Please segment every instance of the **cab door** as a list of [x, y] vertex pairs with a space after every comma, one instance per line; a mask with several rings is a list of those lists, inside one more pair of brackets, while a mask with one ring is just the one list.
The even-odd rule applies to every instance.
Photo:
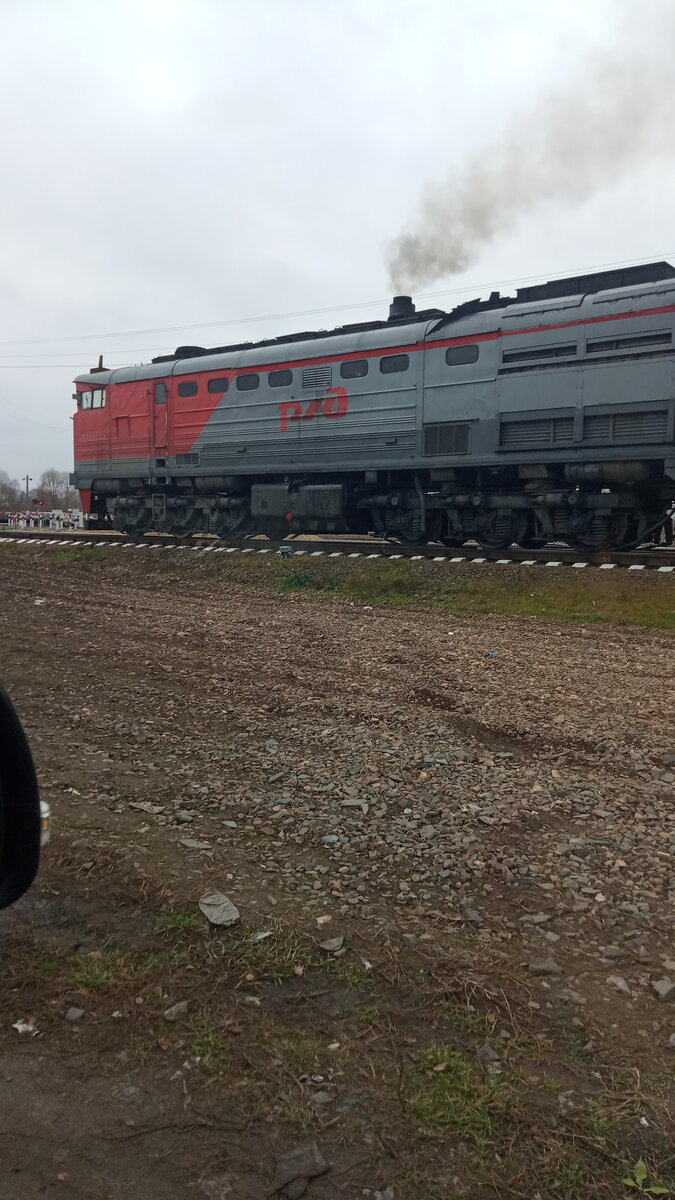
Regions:
[[150, 457], [156, 459], [166, 459], [168, 448], [168, 420], [169, 396], [167, 384], [162, 379], [154, 382], [150, 400]]

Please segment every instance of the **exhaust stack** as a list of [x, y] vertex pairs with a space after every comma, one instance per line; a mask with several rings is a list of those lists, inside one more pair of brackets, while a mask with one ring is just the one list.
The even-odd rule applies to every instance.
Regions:
[[400, 319], [408, 318], [414, 315], [416, 310], [411, 297], [403, 295], [394, 296], [389, 308], [389, 321]]

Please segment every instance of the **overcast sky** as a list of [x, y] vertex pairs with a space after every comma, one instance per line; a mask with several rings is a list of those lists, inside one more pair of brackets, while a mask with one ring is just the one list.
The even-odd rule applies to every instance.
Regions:
[[[211, 345], [384, 315], [390, 290], [386, 266], [387, 246], [414, 218], [425, 183], [453, 172], [532, 105], [547, 87], [569, 85], [579, 100], [579, 62], [590, 47], [603, 47], [616, 25], [620, 0], [568, 0], [564, 6], [529, 0], [262, 0], [0, 0], [0, 161], [3, 167], [0, 191], [0, 469], [36, 478], [48, 466], [71, 470], [72, 378], [103, 354], [106, 365], [140, 362], [182, 343]], [[429, 290], [446, 294], [422, 302], [446, 307], [498, 285], [629, 260], [674, 256], [673, 169], [662, 161], [641, 163], [582, 203], [548, 202], [499, 234], [462, 275], [445, 276]], [[672, 6], [672, 0], [642, 0], [641, 22]], [[312, 315], [285, 316], [314, 309], [331, 310]]]

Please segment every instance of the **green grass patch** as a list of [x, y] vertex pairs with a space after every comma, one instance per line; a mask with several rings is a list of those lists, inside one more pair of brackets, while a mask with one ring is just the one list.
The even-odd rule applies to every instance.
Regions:
[[265, 586], [282, 593], [300, 593], [314, 598], [335, 597], [365, 605], [413, 608], [434, 608], [461, 614], [498, 614], [586, 624], [608, 623], [670, 629], [675, 628], [675, 593], [670, 579], [648, 571], [629, 574], [619, 569], [611, 573], [588, 568], [581, 572], [566, 567], [552, 571], [543, 566], [525, 567], [516, 564], [505, 566], [379, 560], [349, 562], [344, 560], [316, 562], [311, 568], [299, 570], [283, 560], [260, 564], [249, 558], [227, 564], [237, 582]]
[[379, 1008], [376, 1004], [365, 1004], [357, 1006], [353, 1011], [356, 1018], [363, 1024], [369, 1026], [376, 1026], [382, 1019], [382, 1014]]
[[622, 568], [609, 572], [590, 567], [580, 571], [566, 566], [553, 570], [540, 566], [505, 565], [381, 559], [306, 559], [301, 563], [272, 554], [194, 555], [146, 555], [133, 558], [118, 556], [105, 549], [63, 549], [48, 560], [77, 569], [123, 574], [125, 581], [137, 573], [145, 591], [155, 578], [186, 576], [235, 584], [268, 594], [297, 595], [317, 603], [330, 598], [353, 604], [414, 609], [435, 609], [450, 613], [507, 615], [583, 624], [608, 624], [675, 629], [675, 593], [672, 577], [647, 570], [632, 573]]
[[490, 1076], [468, 1057], [446, 1046], [433, 1046], [417, 1055], [411, 1073], [411, 1082], [417, 1093], [413, 1106], [415, 1117], [423, 1128], [444, 1128], [481, 1146], [494, 1136], [500, 1120], [508, 1116], [510, 1107], [507, 1087], [500, 1076]]
[[286, 1069], [296, 1076], [316, 1074], [327, 1057], [327, 1042], [320, 1039], [314, 1035], [300, 1030], [295, 1030], [274, 1043], [272, 1048], [274, 1056], [282, 1061]]
[[95, 958], [87, 958], [80, 963], [73, 973], [73, 982], [75, 986], [89, 992], [97, 991], [106, 987], [110, 980], [110, 973], [105, 961]]
[[203, 1034], [195, 1040], [191, 1048], [191, 1053], [202, 1069], [208, 1072], [216, 1072], [223, 1071], [231, 1060], [231, 1045], [228, 1039], [217, 1032], [209, 1032]]
[[197, 913], [191, 912], [170, 911], [157, 918], [153, 925], [154, 932], [167, 938], [182, 934], [195, 928], [200, 924], [203, 924], [203, 920]]

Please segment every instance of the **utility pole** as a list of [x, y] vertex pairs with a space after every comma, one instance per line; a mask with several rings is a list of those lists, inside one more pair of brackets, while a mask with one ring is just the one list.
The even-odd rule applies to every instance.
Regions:
[[26, 497], [27, 507], [30, 503], [29, 494], [29, 485], [32, 481], [32, 477], [25, 475], [24, 479], [26, 486]]

